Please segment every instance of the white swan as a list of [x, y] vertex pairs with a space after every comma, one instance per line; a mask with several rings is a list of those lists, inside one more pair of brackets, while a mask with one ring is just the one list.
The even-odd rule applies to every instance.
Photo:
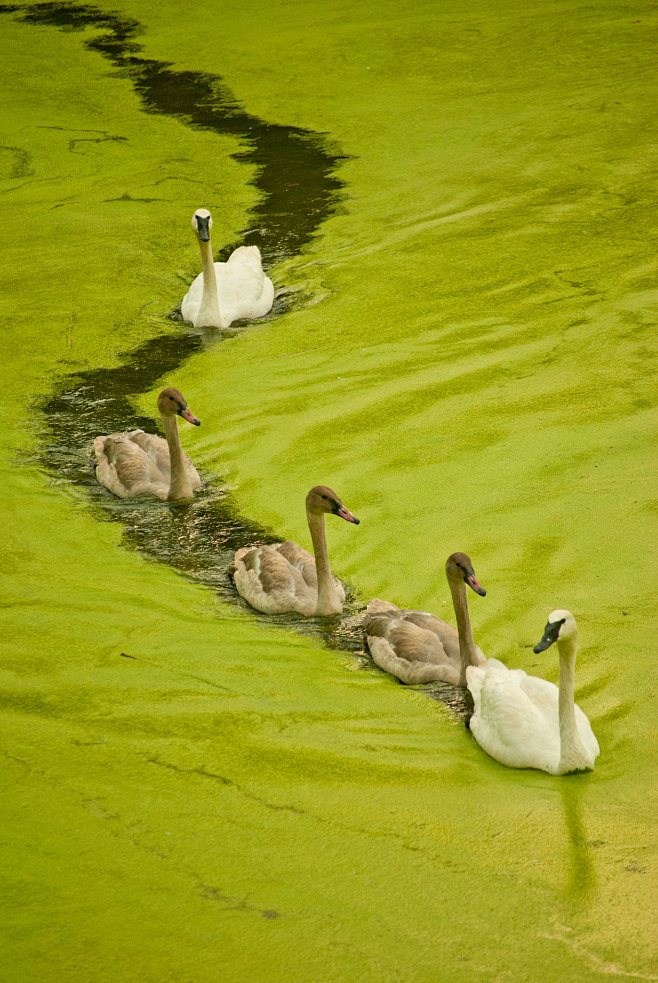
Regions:
[[227, 328], [234, 320], [259, 318], [268, 313], [272, 306], [274, 295], [273, 283], [263, 272], [260, 252], [257, 246], [241, 246], [234, 250], [227, 261], [213, 263], [211, 241], [212, 217], [207, 209], [198, 209], [193, 215], [192, 226], [197, 237], [201, 254], [202, 272], [196, 277], [182, 301], [181, 309], [183, 318], [197, 327]]
[[314, 556], [290, 541], [272, 546], [244, 547], [235, 552], [234, 581], [239, 594], [254, 608], [265, 613], [276, 614], [296, 612], [307, 617], [341, 614], [345, 598], [344, 586], [332, 573], [329, 564], [325, 530], [325, 513], [335, 514], [349, 522], [359, 525], [359, 520], [345, 507], [336, 493], [326, 486], [316, 486], [310, 490], [306, 498], [306, 514], [314, 550]]
[[415, 684], [439, 681], [464, 687], [466, 683], [466, 670], [469, 665], [486, 665], [486, 659], [474, 642], [469, 617], [466, 584], [482, 597], [487, 594], [475, 575], [470, 558], [464, 553], [452, 553], [446, 563], [446, 574], [452, 597], [458, 629], [427, 612], [398, 608], [392, 604], [376, 599], [369, 603], [365, 628], [368, 646], [373, 659], [378, 666], [407, 684]]
[[559, 656], [559, 688], [544, 679], [528, 675], [521, 669], [510, 670], [497, 660], [489, 659], [486, 668], [469, 667], [467, 674], [468, 687], [474, 698], [474, 712], [470, 722], [470, 728], [476, 740], [489, 755], [508, 767], [540, 769], [554, 775], [593, 769], [599, 746], [587, 717], [574, 702], [574, 676], [577, 642], [577, 627], [573, 615], [565, 610], [555, 610], [550, 614], [542, 639], [534, 648], [535, 653], [541, 652], [557, 641]]
[[189, 499], [201, 486], [201, 480], [189, 457], [182, 450], [177, 423], [178, 415], [197, 426], [201, 423], [190, 411], [184, 398], [178, 389], [168, 388], [160, 393], [157, 405], [167, 439], [139, 430], [95, 437], [94, 448], [97, 460], [96, 473], [97, 480], [119, 498], [130, 498], [142, 495], [154, 495], [163, 500]]

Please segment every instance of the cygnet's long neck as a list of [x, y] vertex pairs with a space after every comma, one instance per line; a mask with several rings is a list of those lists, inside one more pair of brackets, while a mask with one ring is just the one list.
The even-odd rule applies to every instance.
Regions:
[[333, 576], [329, 563], [325, 529], [325, 519], [323, 513], [312, 513], [307, 511], [307, 519], [312, 540], [316, 565], [318, 588], [318, 596], [314, 613], [319, 616], [336, 614], [342, 612], [342, 604], [338, 596]]
[[204, 242], [199, 238], [203, 279], [203, 292], [195, 327], [221, 327], [221, 320], [216, 272], [213, 260], [210, 240]]
[[460, 656], [460, 674], [458, 686], [466, 687], [466, 670], [469, 665], [477, 665], [479, 660], [476, 646], [473, 637], [469, 615], [466, 585], [462, 578], [456, 579], [448, 577], [458, 629]]
[[574, 681], [577, 643], [574, 637], [558, 639], [557, 643], [559, 655], [559, 701], [560, 762], [558, 768], [558, 774], [583, 768], [587, 761], [587, 756], [578, 732], [575, 712], [574, 695]]
[[169, 449], [171, 472], [168, 500], [191, 498], [194, 494], [186, 471], [184, 455], [181, 445], [176, 415], [163, 415], [161, 419]]

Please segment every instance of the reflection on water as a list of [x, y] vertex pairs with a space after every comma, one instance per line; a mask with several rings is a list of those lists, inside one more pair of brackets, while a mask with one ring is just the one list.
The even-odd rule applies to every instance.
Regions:
[[582, 903], [587, 897], [595, 886], [595, 872], [592, 863], [586, 833], [582, 819], [582, 798], [585, 786], [580, 775], [568, 775], [560, 777], [559, 788], [564, 806], [566, 823], [569, 836], [570, 858], [569, 879], [565, 889], [567, 900], [576, 904]]

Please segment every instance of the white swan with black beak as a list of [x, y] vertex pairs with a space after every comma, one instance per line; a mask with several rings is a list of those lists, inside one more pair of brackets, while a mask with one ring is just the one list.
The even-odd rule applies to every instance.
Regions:
[[211, 240], [212, 218], [208, 209], [196, 209], [192, 219], [192, 226], [198, 241], [201, 256], [202, 272], [196, 277], [182, 301], [181, 309], [183, 318], [199, 328], [209, 327], [226, 328], [235, 320], [261, 318], [271, 310], [274, 296], [273, 282], [263, 272], [260, 251], [257, 246], [241, 246], [234, 250], [226, 262], [213, 262]]
[[468, 667], [467, 682], [474, 701], [474, 712], [469, 726], [477, 742], [489, 755], [508, 767], [540, 769], [554, 775], [594, 769], [594, 762], [599, 753], [599, 745], [587, 717], [574, 702], [574, 678], [577, 644], [577, 626], [573, 615], [567, 610], [559, 609], [550, 613], [542, 639], [534, 648], [535, 653], [543, 652], [556, 641], [559, 655], [559, 687], [543, 679], [528, 675], [521, 669], [510, 670], [496, 659], [489, 659], [486, 667]]

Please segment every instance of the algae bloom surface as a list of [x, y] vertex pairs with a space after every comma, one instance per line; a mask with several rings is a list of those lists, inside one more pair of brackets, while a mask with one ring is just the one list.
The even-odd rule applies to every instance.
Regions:
[[[0, 979], [270, 983], [481, 981], [656, 979], [655, 896], [655, 400], [648, 380], [656, 344], [650, 190], [655, 17], [649, 5], [592, 7], [561, 1], [525, 13], [519, 5], [294, 3], [197, 5], [125, 1], [107, 6], [50, 3], [0, 6], [7, 99], [0, 159], [3, 318], [1, 377], [4, 394], [2, 575], [3, 903]], [[350, 615], [374, 595], [453, 618], [442, 566], [452, 550], [468, 551], [488, 595], [470, 602], [475, 638], [486, 654], [556, 682], [556, 659], [532, 653], [550, 609], [567, 606], [578, 618], [577, 700], [591, 720], [602, 750], [594, 773], [564, 778], [506, 769], [484, 755], [453, 711], [425, 690], [404, 688], [371, 665], [358, 632], [338, 620], [268, 619], [249, 611], [235, 596], [227, 570], [236, 544], [288, 537], [308, 547], [303, 495], [317, 482], [330, 484], [362, 521], [358, 529], [336, 522], [328, 530], [333, 569], [350, 585]], [[166, 384], [180, 387], [204, 425], [182, 431], [184, 446], [208, 481], [191, 505], [116, 501], [95, 485], [88, 448], [95, 433], [139, 425], [155, 430], [155, 398]], [[280, 293], [270, 317], [223, 334], [191, 331], [174, 313], [199, 266], [189, 218], [199, 205], [212, 209], [218, 257], [238, 242], [257, 242]]]

